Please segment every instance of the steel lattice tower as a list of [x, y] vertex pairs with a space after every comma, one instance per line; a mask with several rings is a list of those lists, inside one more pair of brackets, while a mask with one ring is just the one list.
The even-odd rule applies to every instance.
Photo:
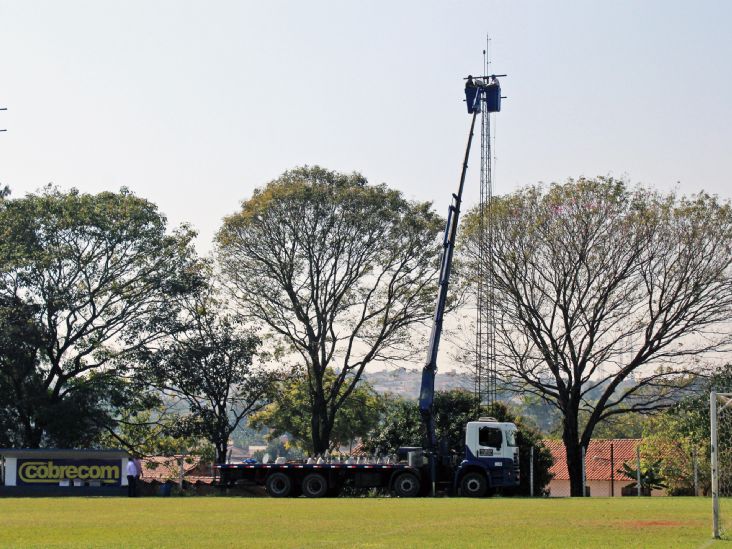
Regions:
[[[486, 109], [482, 109], [481, 138], [480, 199], [478, 209], [479, 215], [477, 261], [477, 298], [475, 368], [475, 392], [480, 404], [490, 405], [497, 401], [497, 379], [495, 341], [495, 295], [491, 265], [493, 254], [493, 222], [491, 212], [493, 194], [491, 136], [491, 113]], [[488, 62], [486, 57], [484, 74], [488, 74]]]

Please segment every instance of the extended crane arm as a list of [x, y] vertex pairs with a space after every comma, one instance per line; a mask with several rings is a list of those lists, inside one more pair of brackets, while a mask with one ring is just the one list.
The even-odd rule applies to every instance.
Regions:
[[447, 297], [462, 197], [476, 118], [479, 111], [473, 113], [458, 190], [457, 194], [452, 194], [452, 203], [449, 209], [443, 242], [440, 270], [438, 293], [432, 331], [425, 365], [423, 369], [419, 403], [420, 412], [427, 432], [427, 446], [431, 463], [433, 483], [435, 476], [435, 464], [434, 459], [437, 448], [433, 408], [435, 376], [437, 369], [437, 358]]

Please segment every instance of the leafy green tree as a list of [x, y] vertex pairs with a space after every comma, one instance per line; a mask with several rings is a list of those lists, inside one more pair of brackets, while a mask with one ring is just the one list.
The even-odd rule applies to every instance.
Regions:
[[[641, 494], [650, 496], [653, 489], [666, 489], [668, 486], [660, 472], [660, 464], [661, 460], [657, 460], [652, 462], [641, 463], [640, 472], [640, 476]], [[622, 464], [622, 467], [616, 471], [628, 477], [634, 479], [638, 479], [638, 469], [627, 462]], [[637, 480], [632, 486], [637, 488]]]
[[[274, 439], [286, 434], [292, 438], [291, 444], [310, 454], [320, 454], [312, 444], [311, 425], [310, 419], [312, 402], [308, 382], [304, 375], [297, 375], [281, 384], [273, 403], [251, 418], [250, 425], [256, 428], [267, 427], [271, 430], [267, 438]], [[329, 451], [348, 445], [367, 434], [379, 420], [383, 407], [383, 399], [376, 394], [372, 387], [362, 380], [353, 390], [349, 398], [341, 408], [331, 431]], [[331, 382], [338, 375], [331, 370], [325, 372], [325, 383]]]
[[708, 494], [711, 483], [711, 476], [709, 460], [710, 449], [709, 426], [702, 423], [709, 420], [707, 395], [705, 410], [698, 408], [703, 399], [692, 398], [681, 402], [667, 411], [650, 419], [644, 434], [641, 450], [644, 459], [658, 462], [659, 473], [667, 482], [670, 494], [675, 495], [694, 495], [694, 460], [696, 459], [699, 484], [702, 493]]
[[517, 425], [518, 431], [516, 441], [519, 448], [519, 459], [521, 475], [519, 488], [507, 490], [503, 493], [527, 496], [531, 494], [529, 473], [533, 447], [534, 489], [534, 495], [541, 495], [547, 493], [547, 487], [553, 476], [549, 471], [554, 462], [551, 452], [542, 442], [543, 434], [535, 427], [530, 419], [518, 414], [509, 407], [502, 403], [496, 403], [481, 410], [481, 415], [493, 417], [502, 422], [511, 422]]
[[[370, 186], [360, 174], [344, 175], [317, 167], [305, 167], [286, 172], [244, 202], [240, 212], [227, 218], [217, 236], [219, 260], [229, 288], [249, 320], [266, 326], [285, 346], [285, 351], [297, 354], [305, 366], [310, 405], [308, 409], [313, 451], [320, 453], [332, 445], [332, 433], [340, 411], [355, 390], [365, 368], [374, 361], [408, 358], [413, 354], [411, 326], [429, 319], [433, 311], [439, 247], [438, 236], [441, 222], [428, 203], [409, 202], [397, 191], [388, 189], [386, 185]], [[333, 376], [325, 374], [330, 370], [339, 372]]]
[[24, 343], [36, 350], [25, 350], [28, 360], [0, 372], [2, 385], [14, 390], [4, 401], [0, 423], [10, 426], [15, 444], [30, 447], [44, 445], [89, 446], [114, 420], [118, 407], [139, 396], [141, 388], [123, 381], [128, 372], [118, 366], [122, 358], [167, 334], [167, 319], [175, 315], [170, 304], [173, 296], [188, 291], [187, 274], [195, 258], [191, 243], [193, 232], [184, 228], [168, 235], [165, 220], [154, 205], [123, 190], [118, 193], [83, 194], [76, 191], [63, 192], [48, 186], [43, 192], [18, 199], [0, 199], [0, 301], [3, 307], [19, 307], [27, 321]]
[[102, 434], [100, 442], [101, 447], [122, 447], [135, 454], [146, 456], [157, 456], [196, 455], [208, 462], [212, 462], [215, 458], [215, 449], [210, 442], [200, 437], [188, 433], [186, 429], [182, 429], [179, 421], [180, 415], [172, 411], [160, 402], [150, 408], [135, 412], [128, 409], [122, 411], [113, 428]]
[[0, 445], [7, 447], [22, 447], [33, 431], [32, 416], [34, 411], [45, 407], [41, 378], [37, 369], [39, 364], [39, 350], [44, 343], [43, 327], [38, 324], [35, 319], [36, 309], [11, 296], [0, 296]]
[[[424, 439], [424, 429], [417, 402], [392, 396], [386, 398], [385, 410], [377, 426], [364, 441], [366, 449], [379, 453], [395, 453], [400, 446], [421, 446]], [[476, 420], [477, 401], [471, 393], [462, 390], [436, 391], [434, 402], [435, 427], [438, 438], [451, 450], [461, 453], [464, 449], [465, 430], [466, 422]]]
[[[363, 444], [366, 451], [379, 454], [395, 454], [400, 446], [421, 446], [424, 438], [423, 425], [416, 401], [408, 400], [398, 396], [386, 395], [384, 398], [382, 414], [378, 422], [363, 439]], [[437, 402], [441, 393], [437, 391], [434, 410], [437, 410]], [[438, 436], [443, 434], [439, 431]]]
[[228, 443], [231, 435], [248, 416], [260, 410], [271, 401], [276, 382], [282, 374], [279, 370], [255, 366], [254, 359], [261, 340], [252, 332], [242, 329], [238, 315], [226, 311], [215, 290], [209, 283], [205, 283], [194, 292], [182, 297], [180, 304], [180, 328], [175, 330], [152, 352], [145, 349], [135, 357], [145, 366], [141, 371], [142, 378], [150, 381], [166, 395], [183, 399], [187, 412], [179, 414], [176, 421], [182, 434], [205, 437], [214, 446], [218, 462], [226, 462]]
[[[667, 410], [652, 417], [648, 422], [644, 431], [641, 449], [644, 459], [659, 463], [659, 473], [665, 480], [672, 495], [694, 495], [694, 463], [696, 463], [699, 486], [700, 491], [707, 496], [711, 488], [710, 453], [710, 438], [709, 396], [711, 389], [720, 392], [732, 392], [732, 366], [728, 364], [717, 369], [710, 378], [698, 382], [694, 393], [684, 398]], [[719, 440], [732, 440], [732, 427], [726, 422], [719, 422]], [[723, 465], [732, 469], [732, 463]]]
[[[531, 393], [554, 405], [562, 415], [562, 439], [566, 449], [572, 496], [583, 495], [581, 448], [587, 446], [599, 422], [627, 412], [648, 412], [672, 405], [688, 377], [699, 369], [696, 359], [706, 353], [727, 348], [732, 339], [730, 332], [720, 327], [732, 318], [732, 209], [729, 203], [703, 193], [689, 197], [664, 195], [641, 188], [630, 190], [623, 181], [602, 177], [594, 179], [581, 178], [548, 187], [532, 186], [495, 200], [490, 209], [491, 233], [488, 270], [494, 292], [495, 332], [499, 367], [509, 388], [520, 393]], [[467, 217], [467, 238], [464, 253], [474, 272], [478, 272], [477, 213]]]

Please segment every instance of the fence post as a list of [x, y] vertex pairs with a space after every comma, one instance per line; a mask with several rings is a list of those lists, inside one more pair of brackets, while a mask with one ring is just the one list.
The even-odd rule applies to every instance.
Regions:
[[534, 497], [534, 447], [531, 445], [530, 450], [529, 464], [530, 480], [530, 497]]
[[636, 446], [637, 462], [637, 474], [636, 472], [637, 480], [637, 494], [639, 497], [642, 495], [641, 484], [641, 468], [640, 449], [640, 445]]
[[586, 459], [586, 448], [582, 446], [581, 450], [582, 464], [582, 497], [586, 497], [586, 467], [585, 463]]
[[614, 446], [612, 442], [610, 445], [610, 462], [611, 490], [611, 497], [614, 497], [614, 484], [615, 480], [614, 475]]
[[718, 437], [717, 414], [717, 396], [716, 391], [711, 391], [710, 396], [711, 457], [712, 494], [713, 510], [713, 538], [720, 539], [719, 518], [719, 489], [718, 466]]

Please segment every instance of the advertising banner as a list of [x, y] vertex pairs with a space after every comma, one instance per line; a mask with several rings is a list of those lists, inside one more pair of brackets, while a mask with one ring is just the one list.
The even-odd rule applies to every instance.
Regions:
[[120, 486], [122, 477], [122, 460], [88, 459], [65, 459], [43, 458], [24, 459], [20, 458], [17, 461], [17, 486], [46, 485], [57, 485], [63, 481], [97, 482], [105, 486]]

